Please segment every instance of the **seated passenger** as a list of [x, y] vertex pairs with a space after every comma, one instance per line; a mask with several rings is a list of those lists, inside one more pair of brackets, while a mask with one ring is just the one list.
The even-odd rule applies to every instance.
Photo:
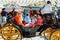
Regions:
[[22, 20], [18, 12], [14, 12], [14, 22], [19, 25], [20, 25], [24, 24], [22, 22]]
[[43, 24], [43, 20], [39, 14], [37, 20], [35, 23], [37, 25], [38, 25], [42, 26]]
[[31, 23], [29, 24], [24, 25], [31, 28], [33, 28], [35, 27], [35, 21], [37, 21], [37, 15], [35, 14], [36, 15], [32, 15], [31, 18]]
[[25, 20], [26, 24], [30, 24], [31, 23], [31, 19], [29, 15], [30, 14], [26, 14]]
[[31, 23], [34, 24], [37, 20], [36, 16], [37, 18], [37, 15], [33, 15], [31, 18]]

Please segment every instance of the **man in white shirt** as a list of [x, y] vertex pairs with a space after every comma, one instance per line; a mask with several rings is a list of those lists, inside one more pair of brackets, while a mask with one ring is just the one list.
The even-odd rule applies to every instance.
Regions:
[[42, 15], [51, 13], [52, 12], [52, 8], [51, 3], [50, 1], [47, 1], [47, 5], [46, 3], [41, 11]]
[[46, 20], [50, 20], [52, 18], [53, 12], [52, 14], [52, 9], [51, 2], [49, 1], [46, 2], [48, 3], [44, 5], [41, 11], [41, 15], [42, 14], [44, 19]]

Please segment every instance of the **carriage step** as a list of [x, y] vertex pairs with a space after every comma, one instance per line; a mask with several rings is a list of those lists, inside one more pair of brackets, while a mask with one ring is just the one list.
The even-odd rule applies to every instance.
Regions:
[[36, 36], [39, 36], [40, 34], [40, 32], [36, 32]]

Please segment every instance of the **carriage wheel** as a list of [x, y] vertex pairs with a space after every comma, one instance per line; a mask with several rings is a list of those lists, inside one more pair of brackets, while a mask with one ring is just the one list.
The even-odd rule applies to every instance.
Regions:
[[20, 31], [14, 26], [11, 24], [6, 24], [3, 28], [2, 27], [0, 31], [2, 38], [3, 36], [4, 40], [19, 40], [17, 39], [22, 40], [22, 36]]
[[44, 36], [49, 40], [51, 33], [55, 31], [56, 30], [54, 30], [51, 28], [47, 28], [44, 32]]
[[50, 38], [50, 40], [60, 40], [60, 30], [58, 30], [53, 33], [52, 34]]

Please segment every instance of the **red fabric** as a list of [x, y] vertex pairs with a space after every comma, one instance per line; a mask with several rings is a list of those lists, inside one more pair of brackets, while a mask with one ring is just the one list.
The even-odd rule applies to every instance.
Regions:
[[23, 24], [26, 25], [26, 23], [27, 22], [23, 21]]
[[32, 28], [36, 27], [34, 26], [36, 25], [31, 23], [29, 26]]
[[32, 16], [33, 15], [33, 11], [31, 9], [30, 11], [30, 16]]
[[34, 23], [37, 25], [38, 25], [42, 26], [43, 24], [43, 19], [42, 18], [38, 18], [38, 20]]
[[17, 14], [14, 18], [14, 22], [15, 22], [19, 25], [23, 24], [22, 23], [22, 20], [20, 16], [18, 15]]

